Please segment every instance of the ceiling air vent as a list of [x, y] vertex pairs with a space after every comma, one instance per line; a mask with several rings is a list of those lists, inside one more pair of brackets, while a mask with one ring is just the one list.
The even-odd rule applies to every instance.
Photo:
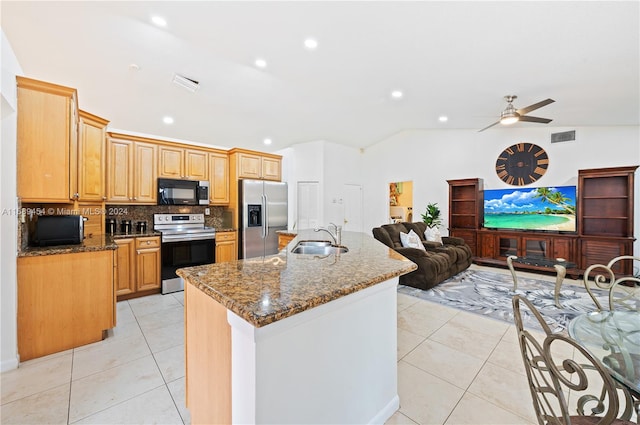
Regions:
[[565, 142], [570, 141], [574, 141], [575, 139], [575, 130], [571, 130], [573, 131], [568, 131], [556, 133], [551, 133], [551, 143]]
[[172, 82], [177, 85], [186, 89], [191, 92], [195, 92], [199, 87], [199, 82], [195, 80], [188, 78], [178, 74], [174, 74]]

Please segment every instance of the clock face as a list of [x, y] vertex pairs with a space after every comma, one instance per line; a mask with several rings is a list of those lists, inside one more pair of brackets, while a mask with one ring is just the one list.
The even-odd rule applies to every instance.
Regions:
[[505, 149], [497, 158], [495, 169], [499, 178], [508, 184], [518, 186], [528, 185], [536, 181], [545, 174], [549, 163], [548, 156], [544, 149], [534, 144], [522, 142], [511, 146]]

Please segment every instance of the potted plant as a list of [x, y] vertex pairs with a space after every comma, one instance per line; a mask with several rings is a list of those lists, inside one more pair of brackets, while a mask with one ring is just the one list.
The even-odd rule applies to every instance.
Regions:
[[428, 241], [433, 241], [442, 242], [440, 232], [438, 227], [442, 224], [441, 212], [437, 204], [438, 203], [431, 203], [427, 205], [426, 212], [422, 216], [422, 221], [426, 224], [427, 228], [425, 232], [425, 239]]

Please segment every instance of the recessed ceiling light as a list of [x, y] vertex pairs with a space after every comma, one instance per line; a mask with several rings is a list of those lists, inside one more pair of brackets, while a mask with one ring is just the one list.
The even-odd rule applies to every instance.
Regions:
[[403, 97], [403, 92], [399, 90], [395, 90], [391, 92], [391, 97], [395, 99], [399, 99]]
[[318, 46], [318, 41], [312, 38], [308, 38], [304, 40], [304, 45], [307, 49], [311, 50], [315, 50]]
[[163, 116], [163, 122], [166, 124], [172, 124], [174, 123], [174, 119], [173, 118], [169, 116], [165, 116], [164, 118]]
[[153, 16], [151, 19], [154, 24], [160, 27], [164, 27], [167, 25], [167, 21], [163, 18], [159, 16]]
[[265, 60], [261, 58], [257, 58], [254, 63], [256, 67], [261, 68], [266, 68], [267, 64], [266, 60]]
[[272, 144], [272, 140], [269, 138], [265, 138], [263, 141], [264, 144], [266, 145], [270, 145]]
[[440, 122], [446, 122], [448, 121], [448, 117], [446, 116], [441, 116], [438, 118]]

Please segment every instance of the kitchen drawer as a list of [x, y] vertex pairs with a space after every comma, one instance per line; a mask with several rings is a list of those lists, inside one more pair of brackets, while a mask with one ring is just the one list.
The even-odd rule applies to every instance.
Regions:
[[216, 232], [216, 237], [215, 235], [216, 242], [229, 241], [233, 241], [236, 239], [235, 232]]
[[160, 237], [140, 237], [136, 238], [136, 249], [156, 248], [160, 247]]

